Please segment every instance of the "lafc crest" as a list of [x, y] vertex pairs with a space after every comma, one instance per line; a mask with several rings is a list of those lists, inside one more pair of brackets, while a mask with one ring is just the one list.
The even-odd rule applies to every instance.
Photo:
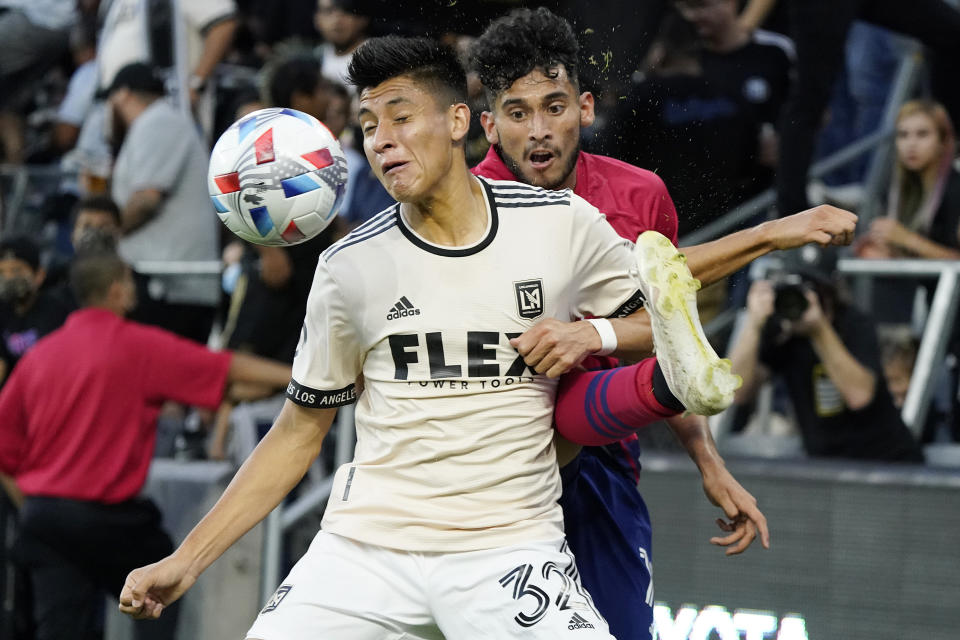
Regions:
[[515, 290], [515, 296], [518, 314], [521, 318], [530, 319], [536, 318], [543, 314], [544, 308], [543, 289], [542, 280], [537, 279], [514, 282]]

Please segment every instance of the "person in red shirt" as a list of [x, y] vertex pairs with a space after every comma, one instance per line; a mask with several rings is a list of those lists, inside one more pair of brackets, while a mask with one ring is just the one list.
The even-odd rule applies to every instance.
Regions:
[[[619, 234], [633, 242], [641, 231], [655, 229], [677, 243], [677, 213], [663, 181], [653, 173], [609, 157], [585, 153], [579, 149], [580, 129], [594, 123], [594, 96], [579, 90], [577, 44], [569, 23], [545, 9], [519, 9], [493, 22], [471, 48], [471, 65], [486, 90], [489, 108], [480, 118], [491, 146], [484, 160], [472, 169], [475, 174], [494, 179], [516, 180], [550, 189], [570, 189], [598, 208]], [[635, 484], [638, 480], [636, 436], [620, 440], [645, 423], [637, 419], [647, 374], [644, 363], [611, 371], [609, 359], [589, 358], [582, 363], [594, 371], [569, 371], [561, 380], [555, 413], [560, 434], [577, 443], [596, 445], [579, 451], [573, 445], [560, 448], [565, 530], [584, 583], [614, 635], [621, 640], [647, 639], [653, 635], [653, 597], [649, 515]], [[692, 275], [708, 285], [769, 252], [810, 243], [849, 244], [857, 216], [832, 207], [819, 207], [684, 250]], [[769, 544], [766, 522], [754, 499], [726, 470], [702, 416], [672, 417], [668, 422], [701, 470], [708, 499], [721, 506], [730, 520], [718, 522], [728, 536], [710, 539], [731, 554], [742, 552], [759, 533], [765, 547]], [[578, 334], [591, 328], [585, 323], [544, 323], [521, 336], [514, 344], [530, 366], [542, 373], [554, 366], [537, 358], [543, 341], [597, 344], [597, 337]]]
[[[210, 408], [218, 407], [228, 382], [248, 382], [282, 389], [290, 379], [290, 366], [240, 353], [216, 352], [161, 329], [125, 320], [124, 316], [135, 304], [135, 286], [130, 269], [115, 253], [97, 253], [79, 257], [71, 267], [71, 283], [81, 308], [68, 316], [64, 326], [42, 339], [18, 362], [0, 396], [0, 473], [15, 481], [20, 507], [17, 549], [32, 581], [37, 640], [98, 637], [104, 591], [118, 597], [126, 574], [134, 567], [160, 559], [172, 550], [172, 542], [160, 525], [160, 513], [150, 500], [141, 497], [156, 440], [156, 419], [166, 400]], [[156, 637], [171, 637], [175, 616], [170, 623], [148, 630]]]

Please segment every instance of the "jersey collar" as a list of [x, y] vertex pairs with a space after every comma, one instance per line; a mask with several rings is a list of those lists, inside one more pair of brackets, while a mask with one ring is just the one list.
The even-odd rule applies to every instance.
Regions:
[[496, 236], [499, 224], [496, 203], [487, 180], [477, 177], [482, 186], [488, 213], [488, 224], [487, 233], [478, 241], [472, 245], [460, 247], [448, 247], [434, 244], [424, 239], [412, 229], [402, 215], [400, 206], [396, 205], [394, 214], [397, 220], [398, 227], [403, 235], [412, 243], [423, 250], [436, 255], [447, 257], [464, 257], [478, 253], [488, 246]]

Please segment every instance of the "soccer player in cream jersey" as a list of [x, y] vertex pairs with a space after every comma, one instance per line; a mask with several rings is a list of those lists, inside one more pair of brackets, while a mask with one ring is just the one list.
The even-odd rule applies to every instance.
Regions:
[[[243, 465], [220, 500], [169, 558], [130, 573], [120, 596], [120, 609], [136, 617], [154, 617], [183, 593], [213, 560], [279, 503], [316, 457], [338, 407], [356, 399], [355, 380], [362, 372], [365, 381], [356, 412], [358, 442], [354, 461], [338, 470], [320, 532], [251, 627], [247, 638], [267, 640], [422, 638], [612, 638], [582, 585], [564, 539], [552, 425], [556, 379], [531, 370], [510, 342], [543, 318], [627, 316], [647, 299], [655, 327], [677, 325], [686, 338], [665, 344], [651, 370], [649, 401], [652, 412], [675, 413], [687, 404], [712, 413], [728, 406], [737, 381], [714, 353], [704, 354], [687, 322], [699, 325], [688, 289], [693, 279], [669, 241], [652, 232], [633, 245], [616, 234], [594, 207], [570, 192], [552, 192], [514, 182], [477, 179], [467, 171], [462, 144], [469, 126], [465, 75], [453, 52], [427, 39], [386, 37], [368, 40], [354, 55], [349, 72], [360, 93], [360, 118], [367, 158], [388, 191], [399, 201], [329, 248], [319, 261], [286, 404], [268, 434]], [[667, 300], [683, 310], [660, 314]]]

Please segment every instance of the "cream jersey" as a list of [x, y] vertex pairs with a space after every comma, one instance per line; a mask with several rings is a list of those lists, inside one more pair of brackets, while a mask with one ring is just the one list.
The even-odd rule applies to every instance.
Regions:
[[354, 379], [363, 372], [365, 384], [356, 409], [357, 444], [354, 461], [338, 469], [322, 525], [325, 530], [369, 544], [411, 551], [468, 551], [557, 538], [563, 535], [559, 476], [553, 443], [552, 417], [557, 382], [529, 369], [508, 341], [549, 316], [566, 321], [585, 316], [623, 316], [641, 307], [630, 243], [617, 235], [596, 209], [570, 191], [554, 192], [513, 182], [482, 180], [488, 213], [487, 233], [475, 245], [452, 248], [431, 244], [411, 229], [397, 205], [385, 210], [327, 249], [319, 260], [287, 397], [307, 407], [333, 407], [355, 401]]

